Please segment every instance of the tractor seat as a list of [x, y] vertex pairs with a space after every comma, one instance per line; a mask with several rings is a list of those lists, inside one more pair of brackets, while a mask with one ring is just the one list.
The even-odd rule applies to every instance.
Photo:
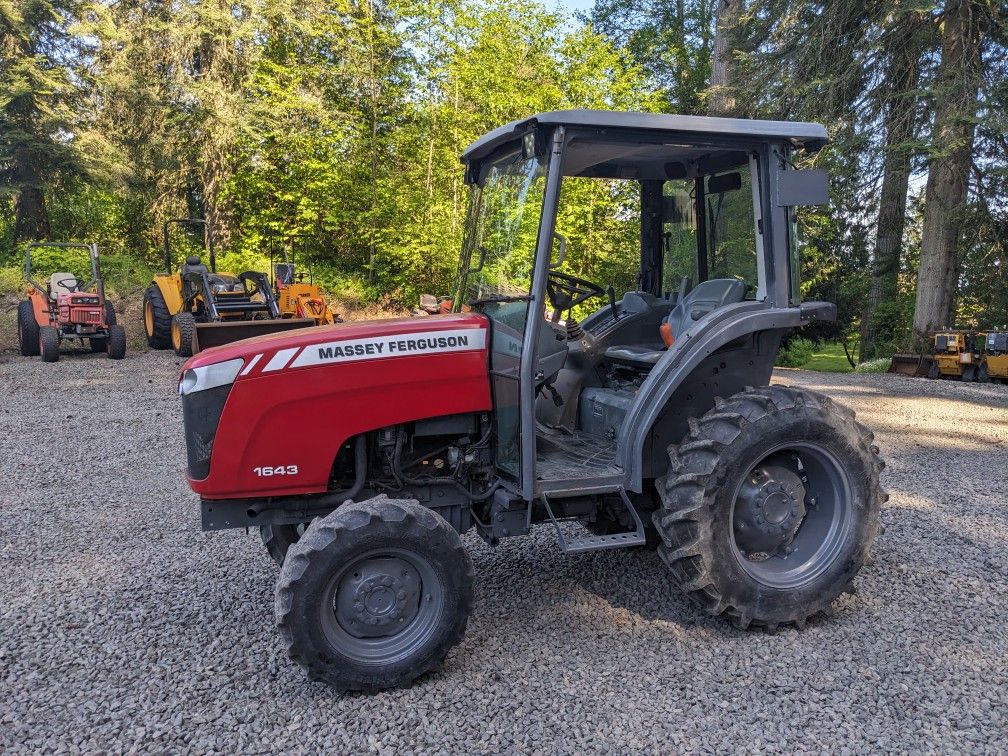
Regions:
[[181, 275], [184, 276], [190, 273], [208, 273], [209, 271], [207, 267], [202, 263], [200, 257], [196, 255], [189, 255], [186, 259], [181, 268]]
[[[678, 301], [664, 321], [670, 326], [672, 336], [675, 341], [697, 320], [726, 305], [739, 303], [745, 299], [746, 283], [738, 279], [713, 279], [701, 283]], [[647, 370], [654, 366], [666, 349], [652, 349], [645, 346], [624, 345], [609, 347], [605, 352], [605, 356], [608, 360], [628, 365], [637, 369]]]
[[49, 279], [49, 289], [50, 297], [54, 302], [60, 293], [70, 293], [76, 289], [79, 283], [74, 274], [67, 272], [56, 272], [51, 275]]

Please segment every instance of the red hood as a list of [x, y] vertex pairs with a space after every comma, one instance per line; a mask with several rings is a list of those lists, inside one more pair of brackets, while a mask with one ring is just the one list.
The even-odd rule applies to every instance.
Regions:
[[417, 317], [351, 322], [320, 326], [259, 336], [204, 350], [190, 358], [183, 366], [182, 370], [239, 358], [245, 359], [246, 363], [257, 355], [270, 355], [282, 350], [300, 350], [307, 346], [332, 342], [391, 335], [468, 328], [486, 328], [486, 316], [473, 313], [463, 313], [423, 317]]

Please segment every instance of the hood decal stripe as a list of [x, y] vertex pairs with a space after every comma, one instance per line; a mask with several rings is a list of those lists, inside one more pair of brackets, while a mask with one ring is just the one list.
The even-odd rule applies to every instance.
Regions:
[[262, 353], [258, 353], [253, 357], [243, 369], [240, 374], [240, 375], [244, 376], [250, 373], [255, 366], [262, 357]]
[[286, 367], [294, 355], [299, 351], [300, 347], [294, 347], [277, 351], [262, 370], [263, 373], [281, 370]]

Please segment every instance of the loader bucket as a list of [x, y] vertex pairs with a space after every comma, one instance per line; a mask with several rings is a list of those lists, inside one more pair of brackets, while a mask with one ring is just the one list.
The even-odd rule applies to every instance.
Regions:
[[312, 319], [272, 319], [268, 320], [258, 320], [223, 322], [197, 323], [194, 338], [193, 350], [194, 354], [202, 350], [257, 336], [315, 326], [316, 322]]
[[887, 372], [915, 377], [923, 377], [927, 375], [930, 359], [928, 355], [902, 354], [894, 354]]

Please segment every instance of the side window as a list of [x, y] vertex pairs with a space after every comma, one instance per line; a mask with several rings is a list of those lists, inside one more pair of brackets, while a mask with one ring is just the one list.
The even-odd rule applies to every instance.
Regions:
[[757, 246], [751, 173], [748, 165], [733, 171], [705, 178], [705, 213], [707, 232], [707, 256], [708, 278], [740, 278], [752, 286], [754, 292], [758, 281]]
[[677, 292], [683, 277], [689, 278], [692, 286], [697, 282], [696, 256], [697, 252], [697, 227], [695, 185], [693, 180], [680, 179], [664, 182], [664, 220], [662, 236], [663, 253], [662, 292]]

